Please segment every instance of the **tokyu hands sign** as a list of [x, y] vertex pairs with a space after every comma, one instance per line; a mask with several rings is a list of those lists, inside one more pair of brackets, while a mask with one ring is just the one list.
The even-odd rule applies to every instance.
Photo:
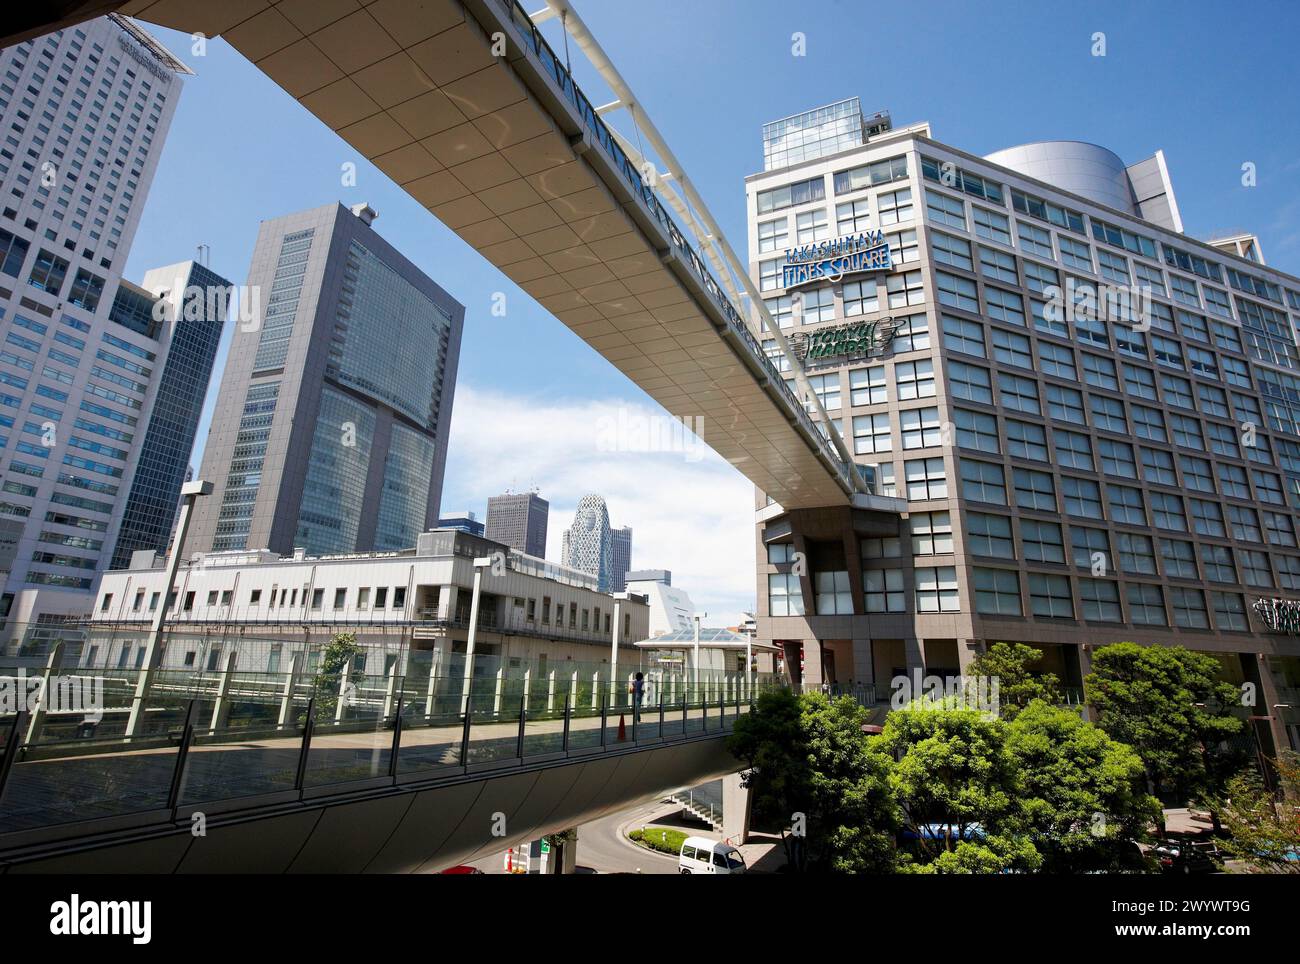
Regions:
[[782, 284], [786, 289], [821, 281], [837, 282], [847, 275], [875, 271], [886, 271], [892, 268], [891, 249], [882, 232], [874, 231], [786, 250]]
[[1270, 632], [1294, 635], [1300, 635], [1300, 601], [1275, 598], [1260, 598], [1253, 603], [1253, 610]]
[[880, 354], [890, 348], [900, 323], [889, 317], [875, 321], [864, 321], [830, 327], [807, 333], [797, 333], [790, 338], [794, 353], [805, 363], [816, 362], [823, 359]]

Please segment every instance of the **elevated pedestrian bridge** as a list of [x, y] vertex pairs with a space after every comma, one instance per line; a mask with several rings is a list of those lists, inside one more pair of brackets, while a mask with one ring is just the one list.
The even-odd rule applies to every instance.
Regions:
[[[51, 692], [36, 706], [0, 720], [0, 872], [412, 872], [436, 870], [498, 852], [511, 842], [533, 839], [731, 772], [740, 766], [725, 748], [725, 738], [750, 703], [741, 679], [718, 679], [664, 693], [662, 702], [637, 710], [626, 695], [584, 685], [578, 692], [471, 690], [467, 700], [460, 679], [382, 677], [359, 689], [321, 678], [282, 687], [282, 674], [159, 672], [142, 698], [144, 722], [139, 737], [124, 736], [135, 688], [134, 673], [99, 683], [103, 710], [67, 709]], [[63, 692], [76, 691], [80, 678], [93, 693], [94, 677], [63, 677]]]
[[[330, 0], [321, 3], [302, 0], [124, 0], [117, 12], [188, 33], [218, 34], [674, 415], [702, 418], [701, 438], [785, 509], [852, 504], [901, 512], [900, 503], [874, 494], [816, 396], [752, 282], [665, 140], [567, 0], [553, 0], [531, 17], [515, 0]], [[574, 47], [617, 98], [595, 106], [574, 81], [568, 56]], [[760, 342], [775, 339], [791, 375], [785, 377]], [[563, 42], [561, 52], [550, 45], [538, 25], [547, 21]], [[112, 3], [83, 5], [89, 13], [103, 12]], [[606, 121], [618, 112], [623, 133]]]

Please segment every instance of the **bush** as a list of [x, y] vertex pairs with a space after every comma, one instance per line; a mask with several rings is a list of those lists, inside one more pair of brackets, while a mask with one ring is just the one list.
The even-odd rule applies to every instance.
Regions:
[[629, 832], [628, 837], [640, 846], [676, 857], [680, 854], [682, 844], [689, 835], [681, 831], [670, 829], [651, 827]]

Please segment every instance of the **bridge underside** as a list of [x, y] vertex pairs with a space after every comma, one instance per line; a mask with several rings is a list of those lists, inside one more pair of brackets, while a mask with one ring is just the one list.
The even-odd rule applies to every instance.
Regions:
[[208, 817], [205, 836], [193, 836], [188, 820], [68, 841], [0, 856], [0, 870], [6, 873], [402, 873], [439, 871], [597, 818], [677, 789], [734, 773], [738, 766], [720, 736], [525, 768], [475, 774], [438, 786], [404, 786]]
[[163, 26], [222, 37], [674, 415], [703, 417], [702, 439], [775, 500], [787, 507], [847, 504], [848, 474], [770, 368], [751, 332], [729, 322], [683, 250], [596, 134], [602, 124], [574, 106], [586, 100], [557, 83], [555, 69], [523, 38], [532, 25], [504, 0], [374, 0], [226, 0], [127, 0], [118, 12]]

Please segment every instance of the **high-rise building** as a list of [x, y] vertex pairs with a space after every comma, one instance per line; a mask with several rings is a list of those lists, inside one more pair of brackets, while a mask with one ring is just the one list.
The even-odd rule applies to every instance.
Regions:
[[176, 517], [181, 487], [190, 473], [189, 460], [229, 305], [230, 282], [198, 262], [190, 261], [148, 271], [141, 291], [122, 282], [110, 318], [127, 312], [127, 304], [144, 295], [162, 302], [168, 349], [159, 369], [157, 394], [137, 459], [136, 468], [109, 568], [125, 568], [134, 551], [146, 549], [165, 554]]
[[562, 564], [598, 576], [600, 591], [609, 591], [609, 578], [611, 559], [611, 543], [608, 511], [602, 496], [591, 494], [582, 497], [579, 501], [574, 521], [562, 536]]
[[611, 544], [609, 582], [609, 591], [614, 592], [625, 591], [627, 574], [631, 567], [632, 545], [632, 528], [626, 526], [619, 529], [610, 530]]
[[300, 547], [313, 555], [411, 548], [419, 534], [437, 523], [464, 309], [370, 227], [376, 213], [369, 207], [332, 204], [262, 222], [247, 283], [261, 303], [234, 335], [199, 476], [214, 483], [214, 493], [199, 502], [191, 537], [194, 550], [268, 549], [283, 554]]
[[512, 493], [489, 497], [485, 529], [486, 537], [536, 557], [545, 557], [549, 509], [549, 503], [534, 492]]
[[[787, 666], [803, 666], [804, 681], [875, 682], [879, 690], [904, 672], [958, 673], [992, 641], [1020, 641], [1043, 651], [1041, 667], [1077, 688], [1089, 670], [1093, 648], [1120, 640], [1189, 647], [1216, 655], [1228, 681], [1254, 684], [1265, 749], [1299, 748], [1300, 643], [1293, 632], [1300, 605], [1300, 355], [1300, 278], [1267, 266], [1255, 237], [1203, 242], [1185, 234], [1163, 153], [1129, 165], [1104, 148], [1073, 141], [1029, 145], [981, 157], [935, 140], [927, 124], [869, 132], [845, 145], [829, 134], [813, 140], [830, 146], [780, 160], [769, 137], [765, 170], [746, 179], [751, 269], [773, 319], [785, 332], [827, 414], [882, 493], [907, 499], [904, 514], [841, 506], [786, 511], [758, 494], [758, 638], [784, 644]], [[791, 365], [771, 331], [763, 331], [766, 350], [788, 372]], [[816, 117], [787, 129], [820, 128]]]
[[632, 530], [629, 526], [613, 531], [610, 526], [607, 507], [601, 495], [589, 494], [579, 500], [574, 522], [562, 535], [562, 564], [597, 575], [602, 592], [620, 592], [625, 590], [627, 572], [630, 567]]
[[[6, 140], [0, 151], [0, 325], [6, 338], [0, 353], [0, 443], [5, 449], [0, 515], [0, 569], [6, 573], [0, 615], [22, 623], [43, 614], [88, 610], [84, 592], [109, 560], [130, 491], [151, 485], [150, 468], [141, 461], [153, 414], [172, 404], [160, 391], [174, 332], [151, 314], [155, 301], [120, 279], [188, 68], [141, 29], [126, 19], [110, 15], [0, 50], [0, 125]], [[133, 302], [143, 315], [116, 309], [121, 302]]]
[[480, 537], [484, 537], [484, 523], [478, 520], [474, 512], [467, 510], [459, 510], [441, 514], [437, 521], [438, 528], [450, 528]]

